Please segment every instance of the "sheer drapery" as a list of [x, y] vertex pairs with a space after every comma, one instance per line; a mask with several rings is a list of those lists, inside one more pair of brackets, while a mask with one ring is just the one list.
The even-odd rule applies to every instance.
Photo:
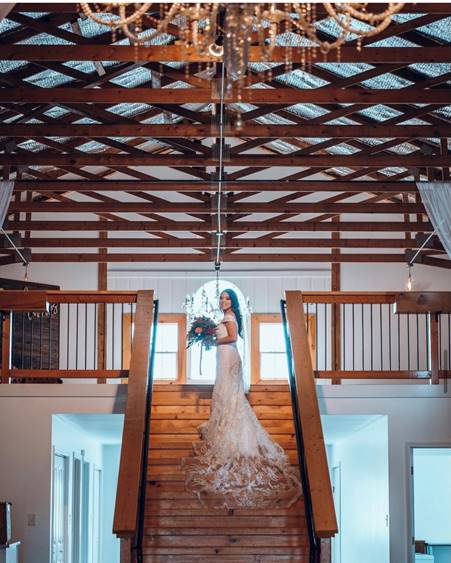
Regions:
[[447, 253], [449, 258], [451, 258], [451, 182], [418, 182], [417, 185], [420, 192], [421, 198], [429, 218], [441, 242]]
[[3, 227], [3, 225], [12, 195], [14, 185], [14, 181], [7, 180], [3, 181], [0, 181], [0, 227]]

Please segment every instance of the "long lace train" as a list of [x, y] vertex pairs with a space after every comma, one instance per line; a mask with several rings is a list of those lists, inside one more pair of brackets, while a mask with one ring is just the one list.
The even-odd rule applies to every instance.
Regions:
[[[205, 506], [216, 508], [255, 508], [291, 506], [301, 495], [301, 486], [298, 479], [283, 448], [274, 442], [258, 420], [244, 393], [241, 358], [235, 345], [219, 345], [217, 352], [217, 376], [212, 398], [210, 419], [198, 428], [202, 442], [193, 445], [194, 455], [183, 460], [182, 466], [186, 472], [185, 487], [196, 495]], [[220, 324], [218, 337], [228, 334], [225, 326]]]

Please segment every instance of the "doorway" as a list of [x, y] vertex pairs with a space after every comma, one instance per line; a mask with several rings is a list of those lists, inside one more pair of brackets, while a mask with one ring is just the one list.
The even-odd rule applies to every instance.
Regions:
[[412, 480], [411, 484], [412, 504], [412, 540], [411, 561], [417, 563], [448, 563], [451, 559], [451, 447], [411, 447], [411, 464], [410, 471]]

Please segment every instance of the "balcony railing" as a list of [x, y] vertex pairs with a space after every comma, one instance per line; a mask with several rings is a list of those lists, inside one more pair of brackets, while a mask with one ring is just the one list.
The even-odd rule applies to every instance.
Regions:
[[[2, 291], [0, 304], [2, 312], [1, 335], [2, 361], [1, 376], [2, 382], [57, 381], [64, 379], [83, 378], [96, 379], [103, 383], [108, 379], [127, 378], [129, 359], [124, 358], [124, 350], [130, 351], [132, 347], [132, 330], [124, 325], [124, 318], [129, 317], [133, 320], [136, 315], [136, 305], [139, 292], [134, 291], [42, 291]], [[125, 338], [129, 340], [129, 344], [124, 347]]]
[[[412, 292], [407, 294], [396, 292], [293, 292], [298, 295], [299, 304], [303, 303], [314, 371], [317, 378], [341, 379], [345, 378], [362, 379], [372, 378], [389, 379], [407, 379], [430, 378], [436, 384], [440, 377], [447, 377], [451, 375], [450, 351], [451, 347], [451, 292], [420, 293]], [[429, 297], [429, 306], [424, 300]], [[400, 308], [401, 300], [405, 304]]]

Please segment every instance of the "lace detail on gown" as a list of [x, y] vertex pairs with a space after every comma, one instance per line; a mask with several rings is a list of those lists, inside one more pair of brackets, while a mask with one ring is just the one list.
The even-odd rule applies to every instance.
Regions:
[[[194, 456], [182, 460], [182, 466], [186, 472], [185, 484], [186, 490], [195, 493], [205, 506], [216, 508], [246, 508], [283, 507], [292, 505], [301, 495], [301, 486], [297, 477], [283, 448], [272, 440], [269, 435], [259, 422], [244, 393], [242, 367], [241, 359], [235, 344], [224, 344], [217, 347], [217, 375], [212, 397], [210, 419], [197, 428], [202, 440], [199, 444], [193, 444]], [[218, 337], [227, 336], [227, 329], [223, 323], [229, 321], [236, 321], [234, 315], [224, 315], [223, 321], [218, 328]]]

